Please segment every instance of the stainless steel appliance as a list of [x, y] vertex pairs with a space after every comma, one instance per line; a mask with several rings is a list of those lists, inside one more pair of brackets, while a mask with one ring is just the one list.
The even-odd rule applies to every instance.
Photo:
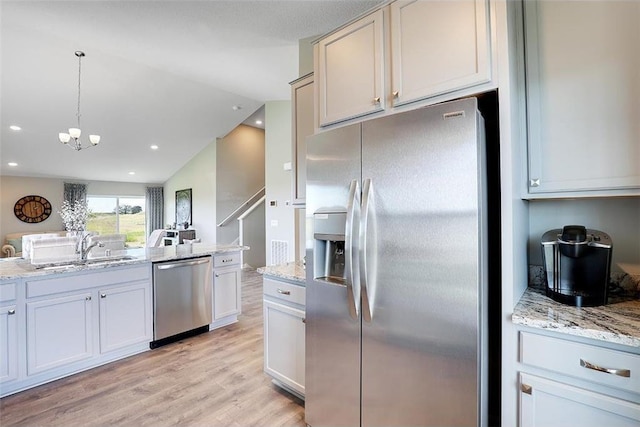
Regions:
[[154, 340], [151, 344], [151, 349], [167, 343], [194, 334], [208, 331], [209, 326], [212, 322], [212, 263], [211, 256], [154, 263], [153, 268]]
[[603, 305], [607, 303], [612, 251], [612, 240], [608, 234], [598, 230], [588, 229], [581, 225], [568, 225], [560, 229], [548, 230], [542, 237], [541, 241], [545, 271], [546, 293], [550, 298], [562, 303], [575, 306], [594, 306]]
[[307, 139], [307, 234], [306, 377], [305, 419], [310, 426], [474, 426], [487, 424], [487, 235], [485, 150], [483, 123], [475, 97], [367, 121], [324, 132]]

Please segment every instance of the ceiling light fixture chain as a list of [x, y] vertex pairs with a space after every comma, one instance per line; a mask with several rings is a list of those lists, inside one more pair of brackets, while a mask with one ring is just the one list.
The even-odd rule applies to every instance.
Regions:
[[[59, 138], [60, 142], [77, 151], [98, 145], [100, 141], [100, 135], [89, 135], [89, 139], [90, 145], [83, 147], [80, 138], [81, 133], [80, 124], [81, 113], [80, 112], [81, 88], [81, 61], [85, 54], [83, 51], [76, 51], [75, 54], [78, 59], [78, 87], [77, 110], [77, 128], [69, 128], [69, 133], [59, 133]], [[68, 143], [73, 139], [73, 145]]]
[[75, 54], [78, 58], [79, 65], [78, 70], [79, 68], [78, 75], [78, 88], [77, 109], [77, 118], [78, 128], [80, 128], [80, 116], [81, 118], [80, 110], [81, 88], [81, 63], [82, 57], [86, 56], [85, 55], [84, 52], [80, 51], [76, 51]]

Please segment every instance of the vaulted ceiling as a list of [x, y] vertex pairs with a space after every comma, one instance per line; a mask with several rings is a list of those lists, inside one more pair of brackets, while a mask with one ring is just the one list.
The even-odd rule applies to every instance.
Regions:
[[[288, 82], [298, 77], [298, 40], [330, 31], [381, 2], [356, 0], [294, 1], [8, 1], [0, 2], [1, 73], [0, 78], [0, 174], [87, 180], [162, 183], [202, 149], [246, 120], [267, 101], [290, 99]], [[78, 50], [83, 51], [81, 85], [81, 139], [88, 143], [88, 134], [100, 134], [101, 141], [98, 147], [76, 152], [62, 145], [57, 134], [75, 126], [78, 91], [78, 60], [73, 53]], [[21, 131], [10, 130], [9, 125], [21, 126]]]

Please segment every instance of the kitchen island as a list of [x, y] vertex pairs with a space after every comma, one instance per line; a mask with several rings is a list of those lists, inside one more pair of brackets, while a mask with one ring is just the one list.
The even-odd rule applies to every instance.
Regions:
[[20, 258], [0, 258], [0, 280], [17, 279], [35, 276], [42, 276], [88, 270], [93, 270], [126, 265], [131, 265], [185, 259], [209, 255], [237, 252], [248, 249], [248, 246], [224, 245], [213, 245], [200, 243], [190, 244], [144, 248], [128, 249], [120, 251], [113, 251], [110, 257], [88, 257], [89, 261], [101, 261], [99, 262], [90, 262], [86, 264], [71, 265], [71, 263], [62, 263], [62, 267], [57, 268], [52, 265], [45, 265], [37, 266], [33, 265], [27, 260]]
[[138, 353], [149, 350], [149, 343], [153, 340], [152, 265], [156, 262], [186, 259], [205, 256], [213, 256], [213, 322], [208, 329], [217, 328], [236, 321], [240, 310], [240, 252], [248, 248], [242, 246], [194, 244], [115, 251], [108, 257], [90, 258], [88, 263], [35, 266], [20, 258], [3, 259], [0, 263], [0, 380], [0, 396], [4, 396]]

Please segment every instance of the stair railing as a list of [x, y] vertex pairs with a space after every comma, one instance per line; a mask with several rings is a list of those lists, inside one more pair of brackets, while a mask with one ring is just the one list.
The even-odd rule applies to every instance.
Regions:
[[219, 227], [225, 226], [234, 219], [239, 217], [246, 211], [251, 208], [257, 203], [260, 204], [259, 200], [265, 197], [265, 187], [263, 187], [243, 203], [219, 223], [216, 225]]
[[[238, 220], [238, 230], [239, 236], [233, 243], [234, 245], [236, 241], [239, 246], [244, 246], [244, 220], [266, 200], [265, 186], [237, 208], [216, 226], [221, 227], [226, 225], [235, 218]], [[240, 256], [241, 266], [244, 266], [243, 257], [243, 251], [241, 251]]]

